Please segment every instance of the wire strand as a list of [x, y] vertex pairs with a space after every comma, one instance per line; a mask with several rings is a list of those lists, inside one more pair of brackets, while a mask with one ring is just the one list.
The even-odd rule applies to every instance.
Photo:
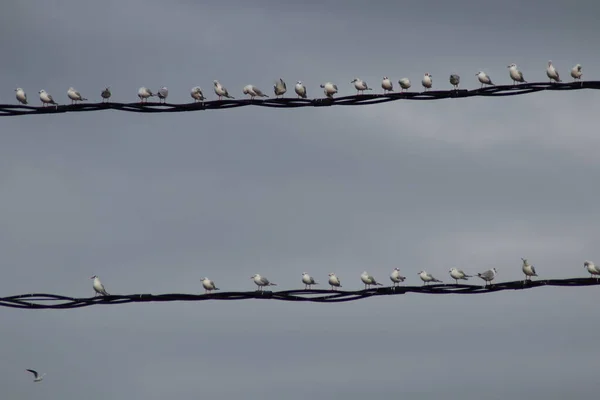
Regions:
[[382, 94], [366, 94], [333, 98], [300, 99], [294, 98], [221, 100], [175, 104], [154, 102], [118, 103], [111, 102], [91, 103], [84, 103], [50, 106], [39, 106], [0, 104], [0, 116], [14, 116], [48, 114], [57, 114], [69, 112], [84, 112], [88, 111], [113, 110], [143, 113], [163, 113], [235, 108], [250, 105], [275, 108], [321, 107], [336, 105], [368, 105], [400, 100], [433, 100], [475, 97], [475, 96], [496, 97], [520, 95], [548, 90], [555, 91], [589, 89], [600, 89], [600, 81], [582, 81], [580, 82], [558, 83], [544, 82], [493, 86], [472, 90], [461, 89], [444, 91], [406, 92], [397, 92]]
[[[298, 290], [269, 291], [229, 292], [214, 292], [206, 294], [182, 294], [178, 293], [164, 294], [141, 294], [98, 296], [87, 298], [77, 298], [52, 294], [38, 293], [26, 294], [4, 297], [0, 297], [0, 306], [24, 309], [71, 309], [96, 305], [155, 302], [219, 300], [234, 300], [267, 299], [285, 301], [296, 301], [326, 303], [335, 303], [359, 300], [375, 296], [397, 295], [409, 293], [436, 294], [482, 294], [510, 290], [521, 290], [549, 286], [572, 287], [599, 286], [600, 282], [599, 278], [568, 278], [570, 279], [532, 280], [498, 283], [485, 286], [460, 284], [437, 284], [418, 286], [395, 286], [355, 291], [337, 291], [320, 289]], [[44, 304], [50, 302], [54, 304]]]

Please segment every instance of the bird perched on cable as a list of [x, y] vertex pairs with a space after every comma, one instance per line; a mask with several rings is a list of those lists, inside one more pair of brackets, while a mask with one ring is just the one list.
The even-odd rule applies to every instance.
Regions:
[[328, 282], [331, 287], [332, 292], [333, 291], [336, 290], [335, 287], [342, 287], [339, 278], [334, 274], [336, 273], [329, 273], [328, 275], [329, 277]]
[[460, 77], [456, 74], [451, 74], [449, 78], [449, 81], [452, 86], [453, 84], [453, 88], [456, 90], [458, 90], [460, 81]]
[[99, 294], [105, 296], [110, 296], [110, 294], [106, 291], [104, 286], [101, 282], [98, 276], [94, 275], [89, 279], [93, 279], [93, 288], [95, 292], [95, 297]]
[[138, 91], [138, 97], [140, 98], [140, 102], [142, 102], [147, 101], [149, 97], [155, 97], [156, 95], [149, 89], [145, 87], [140, 87]]
[[486, 271], [482, 273], [478, 273], [477, 276], [484, 280], [486, 287], [489, 282], [491, 284], [495, 278], [497, 272], [495, 268]]
[[276, 98], [285, 94], [287, 90], [286, 84], [281, 77], [279, 80], [275, 82], [274, 87], [274, 93], [276, 96]]
[[112, 94], [110, 88], [111, 87], [107, 87], [101, 92], [102, 102], [108, 102]]
[[202, 91], [202, 89], [198, 86], [191, 88], [191, 92], [190, 94], [192, 98], [193, 98], [195, 102], [202, 101], [205, 99], [205, 98]]
[[403, 78], [398, 81], [398, 82], [401, 87], [401, 92], [402, 92], [410, 88], [411, 86], [410, 80], [407, 78]]
[[468, 278], [472, 276], [466, 274], [461, 270], [456, 269], [458, 268], [452, 268], [449, 270], [450, 276], [454, 279], [455, 279], [457, 285], [459, 279], [464, 280], [468, 280]]
[[326, 82], [328, 83], [322, 84], [319, 86], [324, 89], [324, 93], [328, 98], [332, 99], [334, 94], [338, 93], [338, 86], [330, 82]]
[[304, 272], [302, 274], [302, 281], [305, 285], [305, 289], [311, 289], [312, 284], [313, 285], [317, 285], [320, 284], [313, 279], [308, 273]]
[[270, 282], [266, 277], [263, 277], [259, 274], [255, 274], [249, 279], [253, 279], [258, 288], [259, 291], [263, 289], [263, 287], [268, 286], [277, 286], [277, 284], [275, 283]]
[[364, 271], [361, 275], [361, 280], [365, 285], [365, 289], [373, 285], [383, 286], [382, 284], [377, 282], [373, 276]]
[[165, 103], [169, 93], [168, 90], [168, 88], [163, 86], [158, 90], [157, 95], [159, 99], [159, 102], [161, 102]]
[[509, 68], [509, 74], [511, 78], [513, 81], [513, 85], [516, 85], [516, 82], [525, 83], [527, 83], [524, 79], [522, 72], [518, 70], [517, 65], [513, 63], [506, 67]]
[[425, 271], [422, 271], [418, 273], [419, 276], [424, 283], [425, 286], [427, 283], [434, 282], [442, 283], [442, 281], [435, 278], [430, 274]]
[[372, 88], [369, 88], [367, 83], [359, 78], [355, 78], [349, 83], [353, 83], [355, 88], [357, 91], [357, 95], [362, 93], [363, 95], [365, 90], [372, 90]]
[[[595, 266], [595, 264], [591, 261], [587, 261], [587, 259], [584, 263], [584, 268], [586, 268], [592, 277], [595, 275], [600, 275], [600, 267]], [[595, 278], [598, 279], [598, 276]]]
[[40, 99], [42, 102], [43, 106], [47, 106], [47, 104], [53, 104], [57, 106], [58, 105], [53, 99], [51, 95], [43, 89], [39, 91], [39, 95]]
[[491, 79], [485, 72], [481, 71], [480, 71], [475, 75], [477, 76], [479, 81], [481, 84], [481, 88], [485, 87], [483, 86], [486, 85], [494, 85], [494, 84]]
[[553, 80], [557, 82], [562, 82], [560, 79], [558, 71], [557, 71], [553, 65], [551, 60], [549, 61], [548, 62], [548, 66], [546, 70], [546, 73], [551, 82], [551, 84]]
[[582, 75], [582, 67], [580, 64], [576, 64], [571, 70], [570, 74], [574, 79], [574, 81], [580, 80]]
[[425, 89], [425, 91], [429, 90], [432, 86], [432, 75], [428, 73], [425, 73], [423, 78], [422, 81], [422, 85]]
[[28, 105], [26, 94], [22, 88], [17, 88], [15, 89], [16, 95], [16, 99], [21, 103], [26, 105], [27, 103]]
[[307, 97], [307, 93], [305, 85], [300, 81], [297, 81], [297, 82], [294, 88], [295, 92], [298, 96], [298, 98], [301, 98], [306, 99]]
[[529, 264], [528, 260], [521, 257], [522, 261], [522, 270], [525, 275], [525, 280], [531, 279], [532, 276], [538, 276], [533, 265]]
[[68, 97], [71, 99], [72, 103], [73, 105], [75, 101], [86, 101], [87, 99], [82, 97], [80, 93], [75, 89], [73, 87], [69, 87], [68, 91], [67, 92]]
[[393, 91], [393, 85], [390, 79], [387, 76], [383, 78], [381, 86], [383, 88], [384, 92], [385, 95], [387, 93], [385, 92], [389, 92]]
[[209, 293], [214, 290], [220, 290], [220, 289], [216, 287], [214, 281], [213, 281], [206, 277], [204, 277], [201, 281], [203, 288], [204, 286], [205, 292], [205, 293]]
[[219, 81], [215, 80], [213, 82], [214, 86], [214, 90], [220, 100], [222, 100], [222, 96], [230, 99], [234, 99], [234, 97], [230, 95], [229, 94], [227, 90]]
[[401, 275], [400, 273], [400, 269], [396, 267], [394, 269], [390, 275], [390, 279], [393, 283], [393, 286], [397, 286], [406, 279], [406, 277]]
[[26, 369], [26, 371], [32, 373], [34, 376], [34, 382], [41, 382], [46, 374], [47, 373], [44, 373], [40, 375], [37, 371], [30, 369]]
[[253, 85], [246, 85], [243, 89], [243, 94], [249, 95], [251, 99], [254, 99], [254, 97], [268, 97], [268, 95], [264, 94], [260, 89]]

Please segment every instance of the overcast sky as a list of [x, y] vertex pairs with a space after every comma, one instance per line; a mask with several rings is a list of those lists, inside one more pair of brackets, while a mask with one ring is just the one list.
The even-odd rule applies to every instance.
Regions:
[[[250, 276], [259, 272], [278, 284], [278, 289], [300, 288], [303, 270], [325, 284], [328, 272], [336, 272], [347, 290], [360, 289], [363, 269], [387, 284], [391, 270], [399, 266], [409, 285], [421, 285], [417, 274], [422, 268], [449, 283], [448, 269], [455, 266], [473, 274], [496, 266], [499, 281], [522, 280], [521, 257], [528, 258], [542, 278], [585, 277], [584, 260], [600, 260], [598, 92], [581, 90], [510, 97], [396, 102], [372, 106], [287, 109], [253, 108], [153, 115], [108, 111], [0, 118], [0, 296], [39, 292], [85, 297], [93, 295], [91, 275], [98, 274], [110, 293], [200, 293], [202, 276], [211, 277], [222, 290], [255, 290]], [[0, 307], [0, 389], [5, 399], [232, 399], [340, 399], [389, 398], [420, 399], [589, 398], [598, 391], [598, 287], [546, 288], [472, 296], [434, 296], [411, 294], [332, 305], [259, 301], [111, 305], [59, 311], [27, 311]], [[69, 102], [65, 91], [72, 85], [91, 101], [99, 101], [101, 89], [110, 84], [115, 102], [134, 102], [139, 87], [169, 87], [171, 103], [190, 102], [190, 88], [200, 84], [209, 100], [216, 99], [211, 82], [218, 78], [236, 98], [250, 82], [271, 95], [274, 80], [283, 77], [291, 97], [296, 80], [305, 82], [310, 98], [322, 96], [321, 82], [336, 82], [340, 96], [356, 93], [349, 81], [359, 76], [379, 93], [381, 77], [409, 77], [418, 92], [424, 72], [432, 73], [434, 89], [448, 90], [450, 73], [460, 74], [462, 88], [478, 88], [475, 73], [484, 69], [497, 84], [511, 84], [506, 65], [516, 63], [528, 81], [546, 81], [545, 64], [551, 59], [566, 81], [573, 64], [582, 63], [585, 80], [600, 80], [600, 56], [589, 48], [599, 36], [597, 1], [498, 2], [226, 1], [212, 2], [140, 0], [70, 1], [4, 1], [0, 15], [0, 103], [15, 104], [14, 88], [24, 88], [32, 105], [39, 105], [38, 91], [43, 88], [62, 104]], [[41, 385], [33, 383], [25, 367], [48, 373]]]

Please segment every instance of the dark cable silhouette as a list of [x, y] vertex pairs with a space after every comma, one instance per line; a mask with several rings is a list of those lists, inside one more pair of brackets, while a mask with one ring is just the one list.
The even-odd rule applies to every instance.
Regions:
[[87, 298], [77, 298], [51, 294], [37, 293], [0, 297], [0, 306], [24, 309], [71, 309], [89, 306], [98, 305], [151, 302], [227, 300], [270, 299], [274, 300], [331, 303], [353, 301], [376, 296], [397, 295], [409, 293], [436, 294], [477, 294], [490, 293], [509, 290], [522, 290], [547, 286], [578, 287], [600, 285], [600, 279], [594, 278], [570, 278], [566, 279], [536, 280], [524, 280], [491, 284], [486, 286], [459, 284], [438, 284], [418, 286], [396, 286], [354, 291], [337, 291], [320, 289], [271, 291], [225, 292], [214, 292], [206, 294], [143, 294], [99, 296]]
[[593, 89], [600, 89], [600, 81], [578, 81], [567, 83], [552, 83], [544, 82], [509, 85], [490, 86], [473, 90], [461, 89], [442, 91], [412, 92], [388, 92], [384, 94], [365, 94], [333, 98], [304, 99], [291, 97], [285, 98], [225, 100], [218, 100], [178, 104], [151, 102], [118, 103], [114, 102], [84, 103], [39, 107], [27, 105], [11, 104], [0, 104], [0, 116], [9, 116], [51, 114], [71, 112], [96, 111], [109, 109], [129, 112], [150, 113], [177, 112], [235, 108], [249, 105], [278, 108], [319, 107], [338, 105], [368, 105], [400, 100], [436, 100], [454, 98], [464, 98], [478, 96], [496, 97], [520, 95], [547, 90], [557, 91], [566, 90]]

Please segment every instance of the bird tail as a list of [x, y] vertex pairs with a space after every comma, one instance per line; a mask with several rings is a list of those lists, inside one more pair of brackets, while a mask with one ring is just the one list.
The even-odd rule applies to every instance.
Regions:
[[27, 100], [24, 100], [23, 104], [28, 104]]
[[277, 286], [277, 284], [272, 282], [268, 285], [271, 286]]
[[81, 98], [82, 101], [86, 101], [89, 99], [85, 98]]
[[225, 95], [224, 97], [232, 99], [236, 99], [232, 96], [230, 95]]
[[103, 289], [102, 294], [106, 296], [110, 296], [110, 295], [105, 289], [104, 291]]
[[442, 281], [437, 279], [433, 279], [433, 282], [437, 282], [442, 283]]
[[377, 282], [373, 284], [376, 285], [383, 286], [383, 284], [379, 283], [378, 284]]
[[259, 97], [270, 97], [268, 95], [264, 94], [263, 94]]
[[220, 290], [220, 288], [216, 288], [216, 287], [212, 290]]
[[373, 90], [373, 89], [368, 87], [364, 90]]
[[470, 275], [467, 275], [465, 274], [463, 279], [467, 280], [465, 279], [473, 276]]

